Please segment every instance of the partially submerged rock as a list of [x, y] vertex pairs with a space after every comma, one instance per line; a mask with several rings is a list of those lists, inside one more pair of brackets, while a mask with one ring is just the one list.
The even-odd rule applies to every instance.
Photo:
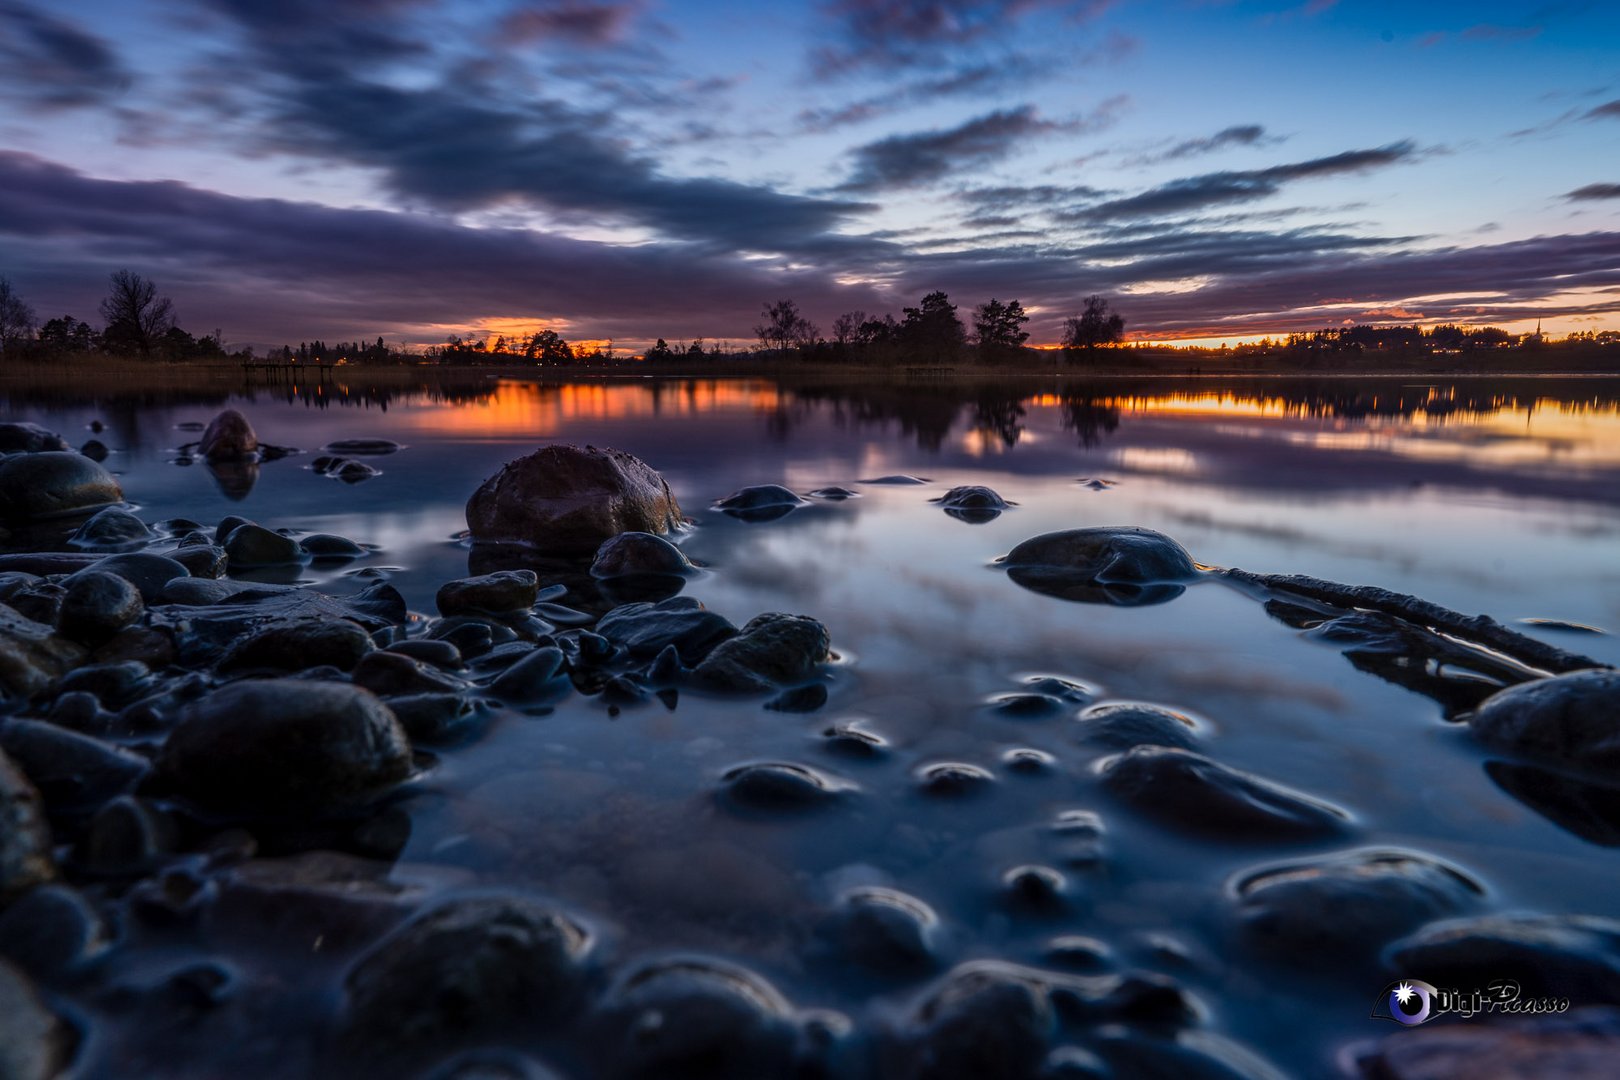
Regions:
[[80, 550], [102, 552], [114, 552], [136, 550], [154, 538], [154, 534], [139, 517], [120, 507], [110, 506], [96, 513], [79, 528], [68, 541], [70, 545]]
[[1193, 750], [1198, 742], [1198, 724], [1189, 716], [1163, 707], [1144, 703], [1124, 702], [1093, 705], [1081, 711], [1077, 718], [1079, 738], [1091, 745], [1125, 751], [1140, 744]]
[[1065, 599], [1130, 606], [1161, 603], [1179, 596], [1184, 590], [1183, 583], [1197, 577], [1198, 569], [1182, 545], [1162, 533], [1139, 527], [1095, 527], [1048, 533], [1022, 542], [997, 562], [1008, 569], [1009, 577], [1026, 588]]
[[29, 422], [0, 423], [0, 453], [34, 453], [54, 451], [66, 451], [70, 448], [61, 436], [39, 425]]
[[705, 608], [694, 598], [672, 598], [655, 604], [642, 602], [622, 605], [611, 610], [597, 623], [596, 631], [607, 640], [626, 649], [635, 658], [652, 658], [673, 645], [682, 662], [688, 665], [697, 665], [722, 642], [735, 636], [739, 632], [731, 622], [718, 614]]
[[715, 508], [739, 520], [761, 522], [780, 518], [805, 503], [797, 494], [780, 485], [768, 484], [742, 488], [714, 504]]
[[1159, 819], [1182, 830], [1240, 842], [1316, 838], [1337, 835], [1349, 824], [1344, 811], [1304, 794], [1226, 766], [1188, 750], [1158, 746], [1139, 746], [1098, 764], [1104, 787], [1145, 815]]
[[693, 573], [695, 568], [680, 549], [661, 537], [646, 532], [626, 532], [605, 541], [597, 551], [590, 569], [591, 577], [599, 579], [610, 579], [646, 576], [683, 576]]
[[1620, 1000], [1620, 920], [1586, 915], [1504, 914], [1442, 920], [1425, 926], [1384, 950], [1385, 967], [1396, 976], [1417, 975], [1438, 986], [1470, 988], [1505, 979], [1518, 981], [1526, 997], [1563, 997], [1575, 1002]]
[[47, 520], [97, 509], [123, 502], [123, 493], [117, 481], [99, 464], [78, 453], [47, 451], [10, 456], [0, 462], [0, 520], [13, 523]]
[[986, 523], [993, 520], [1012, 505], [991, 488], [979, 485], [967, 485], [950, 488], [944, 495], [930, 501], [940, 504], [946, 513], [960, 520], [974, 524]]
[[1395, 1032], [1374, 1045], [1354, 1049], [1349, 1056], [1358, 1077], [1368, 1080], [1438, 1080], [1467, 1077], [1509, 1080], [1556, 1075], [1561, 1080], [1607, 1080], [1614, 1075], [1620, 1056], [1620, 1008], [1593, 1004], [1561, 1014], [1519, 1018], [1493, 1024], [1467, 1023], [1432, 1025]]
[[694, 670], [694, 677], [699, 683], [713, 689], [738, 692], [762, 692], [809, 681], [817, 675], [819, 666], [830, 657], [830, 636], [825, 626], [811, 617], [781, 613], [766, 613], [752, 619], [736, 637], [729, 638], [717, 645]]
[[681, 526], [680, 509], [663, 478], [638, 458], [618, 450], [555, 444], [509, 463], [480, 487], [467, 504], [466, 518], [474, 541], [523, 543], [545, 553], [568, 556], [592, 554], [606, 539], [631, 530], [663, 535]]
[[210, 462], [234, 461], [252, 458], [259, 449], [258, 439], [246, 417], [236, 409], [227, 409], [213, 418], [204, 431], [198, 445], [198, 453]]
[[1574, 672], [1506, 688], [1486, 699], [1467, 719], [1471, 732], [1482, 744], [1496, 751], [1576, 769], [1613, 776], [1620, 767], [1620, 672], [1610, 668]]
[[239, 568], [250, 568], [294, 564], [303, 561], [305, 554], [297, 540], [252, 523], [247, 523], [232, 529], [223, 544], [230, 565]]
[[525, 612], [536, 603], [539, 590], [538, 577], [534, 571], [524, 569], [497, 572], [480, 576], [455, 580], [442, 585], [436, 594], [436, 604], [441, 614], [447, 616], [474, 614], [504, 615]]

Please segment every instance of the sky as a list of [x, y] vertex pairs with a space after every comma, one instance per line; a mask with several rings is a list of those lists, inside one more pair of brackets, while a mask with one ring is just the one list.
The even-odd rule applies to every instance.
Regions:
[[109, 273], [125, 267], [154, 280], [194, 334], [220, 331], [231, 346], [383, 338], [403, 345], [552, 328], [571, 341], [750, 340], [764, 304], [789, 297], [825, 332], [841, 312], [893, 313], [943, 289], [966, 317], [988, 298], [1022, 301], [1034, 343], [1052, 343], [1088, 295], [1106, 296], [1137, 340], [1237, 340], [1361, 322], [1465, 322], [1555, 333], [1620, 327], [1620, 5], [1608, 0], [817, 0], [763, 4], [693, 0], [0, 0], [0, 272], [43, 319], [67, 313], [92, 322]]

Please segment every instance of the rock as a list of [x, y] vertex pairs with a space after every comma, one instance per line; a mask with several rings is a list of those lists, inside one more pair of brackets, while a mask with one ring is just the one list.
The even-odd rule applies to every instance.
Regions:
[[715, 503], [715, 508], [731, 516], [745, 521], [762, 522], [780, 518], [805, 503], [797, 494], [782, 486], [773, 484], [746, 487]]
[[10, 1080], [50, 1080], [63, 1074], [69, 1064], [74, 1040], [70, 1029], [51, 1012], [25, 977], [9, 964], [0, 961], [0, 1076]]
[[489, 689], [497, 698], [510, 703], [536, 704], [544, 702], [566, 693], [571, 687], [564, 670], [564, 653], [553, 645], [536, 649], [504, 671], [491, 683]]
[[304, 537], [298, 542], [302, 550], [316, 560], [344, 560], [362, 557], [368, 554], [368, 550], [349, 538], [331, 534], [316, 533]]
[[1189, 554], [1169, 536], [1141, 527], [1098, 527], [1047, 533], [1022, 542], [998, 562], [1009, 569], [1009, 576], [1024, 588], [1065, 599], [1128, 606], [1148, 605], [1173, 599], [1185, 590], [1181, 583], [1195, 578], [1198, 572]]
[[891, 980], [904, 980], [928, 973], [941, 965], [943, 931], [936, 913], [923, 901], [892, 888], [874, 886], [853, 889], [844, 893], [816, 931], [822, 948], [835, 964], [857, 966], [871, 974]]
[[223, 545], [230, 535], [237, 528], [251, 523], [247, 519], [234, 515], [227, 515], [219, 521], [214, 530], [214, 543]]
[[609, 579], [648, 575], [684, 576], [693, 572], [695, 568], [678, 547], [661, 537], [646, 532], [626, 532], [605, 541], [598, 550], [590, 569], [591, 577], [599, 579]]
[[210, 578], [187, 577], [174, 579], [166, 585], [160, 599], [163, 604], [194, 606], [205, 606], [218, 603], [242, 591], [244, 587], [236, 582]]
[[638, 966], [620, 978], [602, 1003], [595, 1046], [606, 1059], [602, 1074], [616, 1078], [698, 1076], [720, 1080], [738, 1080], [791, 1075], [796, 1031], [791, 1006], [774, 987], [753, 972], [706, 957], [662, 959]]
[[568, 1015], [580, 995], [591, 938], [584, 928], [565, 914], [527, 898], [512, 896], [476, 896], [447, 901], [396, 930], [361, 957], [345, 978], [346, 1006], [344, 1024], [347, 1041], [358, 1050], [386, 1054], [440, 1046], [508, 1030], [525, 1036]]
[[1361, 849], [1247, 870], [1236, 876], [1229, 886], [1241, 931], [1248, 942], [1262, 951], [1296, 963], [1314, 965], [1331, 956], [1357, 956], [1433, 920], [1460, 914], [1481, 902], [1484, 887], [1459, 869], [1419, 852]]
[[667, 647], [674, 647], [683, 663], [696, 666], [719, 644], [737, 634], [737, 629], [729, 620], [705, 608], [693, 598], [672, 598], [658, 603], [630, 603], [613, 608], [597, 623], [596, 632], [609, 641], [626, 649], [635, 658], [655, 657]]
[[315, 947], [340, 952], [368, 946], [403, 922], [422, 889], [389, 880], [390, 863], [332, 851], [316, 850], [285, 857], [250, 859], [232, 867], [218, 878], [218, 900], [206, 914], [205, 932], [210, 940], [241, 938], [261, 948], [275, 948], [280, 942], [299, 950]]
[[38, 553], [22, 553], [0, 554], [0, 573], [9, 575], [24, 574], [35, 576], [70, 574], [99, 562], [103, 556], [85, 553], [42, 552]]
[[1612, 775], [1620, 768], [1620, 670], [1592, 669], [1541, 679], [1500, 690], [1484, 701], [1467, 719], [1471, 731], [1480, 742], [1493, 750], [1573, 768]]
[[167, 556], [187, 569], [192, 576], [201, 579], [219, 579], [225, 575], [228, 564], [228, 558], [224, 548], [204, 543], [183, 546], [174, 551], [167, 553]]
[[411, 639], [390, 644], [385, 651], [398, 653], [445, 670], [455, 670], [463, 667], [463, 660], [459, 651], [451, 642], [423, 639]]
[[831, 805], [853, 789], [853, 785], [838, 780], [810, 767], [790, 762], [761, 762], [736, 766], [721, 777], [723, 802], [742, 809], [771, 812], [800, 811]]
[[461, 682], [437, 669], [405, 655], [390, 651], [369, 652], [353, 667], [353, 682], [381, 696], [429, 693], [453, 693], [464, 688]]
[[749, 621], [738, 635], [721, 642], [697, 666], [693, 674], [697, 681], [712, 689], [733, 692], [762, 692], [811, 680], [817, 675], [819, 665], [829, 659], [830, 637], [825, 626], [811, 617], [768, 612]]
[[380, 470], [364, 463], [348, 458], [323, 456], [314, 460], [311, 467], [319, 474], [351, 484], [370, 479], [381, 474]]
[[89, 439], [81, 446], [79, 452], [86, 457], [98, 463], [104, 462], [110, 454], [108, 447], [97, 439]]
[[1494, 760], [1484, 764], [1486, 775], [1508, 794], [1562, 828], [1592, 843], [1607, 847], [1620, 847], [1620, 785], [1596, 781], [1564, 771], [1533, 764]]
[[355, 455], [384, 455], [396, 452], [404, 448], [399, 444], [388, 439], [372, 438], [338, 440], [327, 444], [322, 449], [334, 454]]
[[92, 737], [42, 721], [14, 719], [0, 729], [0, 747], [34, 784], [50, 811], [74, 813], [89, 810], [116, 796], [133, 790], [149, 770], [145, 759]]
[[348, 620], [373, 633], [401, 624], [408, 618], [403, 597], [388, 583], [380, 583], [350, 596], [334, 597], [304, 589], [262, 585], [245, 585], [222, 601], [203, 607], [161, 607], [151, 611], [152, 626], [170, 630], [176, 635], [181, 663], [191, 668], [210, 666], [238, 640], [268, 626], [292, 622]]
[[63, 585], [43, 580], [34, 580], [12, 591], [6, 602], [19, 614], [32, 621], [47, 626], [59, 626], [61, 607], [67, 591]]
[[860, 721], [845, 721], [830, 726], [822, 732], [823, 746], [826, 751], [844, 757], [862, 760], [876, 760], [887, 756], [889, 749], [888, 741], [880, 735], [865, 728]]
[[387, 703], [414, 744], [445, 746], [462, 742], [472, 735], [483, 721], [484, 715], [461, 695], [450, 692], [428, 692], [389, 697]]
[[8, 606], [0, 605], [0, 689], [7, 698], [27, 700], [44, 691], [67, 671], [83, 663], [86, 650], [72, 641], [56, 635], [49, 626], [24, 618]]
[[1012, 505], [990, 488], [977, 485], [952, 487], [942, 496], [931, 501], [941, 505], [947, 514], [970, 523], [983, 523], [993, 520]]
[[1434, 1025], [1400, 1031], [1353, 1055], [1356, 1075], [1367, 1080], [1448, 1080], [1465, 1076], [1485, 1080], [1516, 1080], [1555, 1075], [1562, 1080], [1609, 1080], [1620, 1061], [1620, 1010], [1612, 1006], [1586, 1006], [1563, 1014], [1521, 1018], [1503, 1023]]
[[932, 482], [931, 480], [906, 474], [888, 474], [879, 477], [857, 481], [858, 483], [870, 485], [893, 485], [897, 486], [916, 485], [924, 485]]
[[355, 623], [342, 619], [325, 622], [308, 621], [271, 626], [237, 642], [218, 663], [218, 670], [223, 673], [262, 671], [296, 672], [323, 665], [330, 665], [342, 671], [352, 671], [376, 648], [369, 634]]
[[146, 800], [135, 796], [125, 795], [111, 800], [97, 811], [88, 824], [82, 846], [82, 860], [93, 873], [120, 877], [138, 877], [155, 870], [163, 858], [175, 850], [178, 830], [173, 820]]
[[1192, 833], [1241, 842], [1329, 837], [1341, 833], [1348, 823], [1344, 811], [1298, 792], [1223, 765], [1188, 750], [1155, 746], [1139, 746], [1098, 763], [1104, 787], [1144, 814]]
[[137, 516], [117, 506], [109, 506], [93, 515], [68, 539], [70, 545], [81, 550], [101, 552], [136, 551], [156, 536]]
[[524, 543], [551, 555], [590, 555], [608, 538], [631, 530], [663, 535], [681, 526], [680, 510], [664, 479], [638, 458], [620, 451], [557, 444], [509, 463], [483, 484], [467, 503], [466, 516], [474, 541]]
[[35, 453], [53, 451], [66, 451], [70, 448], [61, 436], [31, 422], [0, 423], [0, 453]]
[[52, 835], [46, 822], [40, 793], [4, 752], [0, 749], [0, 911], [26, 891], [56, 878], [56, 870], [52, 855]]
[[250, 458], [256, 454], [259, 448], [258, 439], [247, 419], [236, 409], [228, 409], [215, 416], [204, 431], [198, 444], [198, 453], [210, 462], [235, 461]]
[[1191, 750], [1196, 748], [1198, 725], [1190, 716], [1156, 705], [1132, 703], [1097, 704], [1085, 709], [1078, 715], [1079, 739], [1093, 745], [1124, 751], [1140, 744]]
[[48, 984], [59, 983], [83, 968], [105, 950], [108, 944], [106, 929], [96, 911], [79, 892], [65, 885], [47, 884], [32, 890], [0, 913], [0, 955], [31, 977]]
[[860, 497], [859, 493], [840, 486], [830, 486], [813, 490], [807, 494], [812, 497], [832, 501], [840, 501]]
[[1067, 907], [1068, 881], [1061, 872], [1050, 867], [1030, 864], [1013, 867], [1004, 873], [1001, 879], [1002, 899], [1007, 906], [1016, 911], [1047, 916], [1059, 913]]
[[927, 795], [945, 798], [957, 798], [983, 793], [995, 784], [993, 775], [976, 765], [956, 762], [938, 762], [919, 767], [915, 772], [921, 790]]
[[92, 659], [101, 664], [115, 664], [138, 661], [150, 670], [163, 670], [174, 662], [176, 654], [173, 638], [165, 628], [132, 625], [123, 629], [94, 650]]
[[230, 566], [238, 568], [248, 568], [291, 564], [303, 562], [304, 552], [296, 540], [255, 524], [247, 523], [234, 528], [223, 543]]
[[123, 502], [123, 493], [115, 479], [94, 461], [77, 453], [49, 451], [11, 456], [0, 462], [0, 521], [25, 522], [49, 519], [96, 509]]
[[1428, 925], [1388, 947], [1384, 952], [1385, 967], [1397, 977], [1416, 974], [1439, 987], [1484, 988], [1498, 980], [1517, 980], [1527, 998], [1555, 996], [1578, 1002], [1605, 1002], [1620, 999], [1620, 920], [1579, 915], [1505, 914], [1446, 920]]
[[117, 575], [137, 587], [143, 602], [150, 606], [158, 601], [166, 585], [176, 578], [190, 576], [184, 565], [166, 556], [144, 552], [134, 552], [104, 556], [83, 570], [71, 575], [64, 583], [71, 589], [75, 580], [90, 571]]
[[392, 713], [369, 691], [343, 683], [284, 680], [244, 680], [224, 687], [188, 707], [164, 747], [158, 762], [161, 774], [177, 790], [211, 810], [257, 816], [317, 817], [347, 810], [406, 779], [412, 770], [409, 741]]
[[489, 614], [499, 616], [527, 612], [536, 602], [539, 590], [538, 577], [533, 570], [522, 569], [498, 572], [446, 582], [437, 592], [436, 604], [441, 614], [447, 616], [466, 614]]
[[153, 687], [153, 678], [148, 666], [135, 660], [115, 663], [101, 663], [78, 668], [64, 676], [57, 685], [55, 692], [59, 695], [90, 693], [101, 705], [116, 710], [149, 693]]
[[1038, 719], [1066, 711], [1078, 704], [1083, 704], [1096, 694], [1094, 689], [1078, 683], [1051, 676], [1034, 676], [1025, 680], [1023, 692], [995, 695], [988, 702], [995, 712], [1005, 717], [1023, 719]]
[[995, 961], [975, 961], [952, 969], [921, 1002], [913, 1015], [914, 1076], [953, 1080], [1018, 1080], [1035, 1075], [1059, 1026], [1045, 980], [1038, 973]]

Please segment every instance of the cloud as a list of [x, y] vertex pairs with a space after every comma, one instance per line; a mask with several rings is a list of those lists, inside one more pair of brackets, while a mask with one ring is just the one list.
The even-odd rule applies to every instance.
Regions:
[[978, 117], [953, 128], [892, 136], [858, 147], [851, 152], [854, 162], [852, 176], [839, 187], [843, 191], [862, 192], [919, 186], [939, 180], [966, 166], [987, 164], [1009, 156], [1026, 139], [1063, 128], [1061, 124], [1041, 118], [1033, 105], [1026, 105], [1016, 109], [997, 111]]
[[1132, 164], [1150, 164], [1202, 155], [1231, 147], [1252, 147], [1270, 145], [1283, 141], [1281, 137], [1267, 136], [1264, 126], [1257, 124], [1246, 124], [1230, 126], [1208, 137], [1188, 139], [1175, 144], [1164, 152], [1135, 159]]
[[1600, 119], [1620, 119], [1620, 98], [1595, 107], [1584, 114], [1582, 118], [1587, 120]]
[[854, 69], [869, 68], [884, 71], [937, 63], [961, 48], [1012, 38], [1024, 18], [1040, 11], [1055, 12], [1072, 21], [1086, 21], [1103, 13], [1110, 5], [1109, 0], [834, 0], [823, 5], [823, 12], [832, 25], [834, 41], [812, 52], [812, 68], [823, 77], [848, 73]]
[[809, 133], [823, 133], [872, 120], [909, 106], [934, 102], [942, 98], [971, 96], [978, 97], [1004, 92], [1025, 85], [1039, 77], [1050, 74], [1050, 69], [1031, 58], [1014, 56], [987, 63], [969, 62], [943, 74], [916, 80], [890, 91], [837, 105], [806, 108], [796, 118], [800, 129]]
[[554, 0], [546, 3], [530, 3], [508, 14], [500, 23], [500, 40], [512, 44], [557, 43], [600, 47], [619, 43], [626, 38], [631, 24], [643, 8], [640, 2], [599, 2], [595, 0]]
[[1362, 172], [1394, 164], [1409, 159], [1416, 150], [1411, 142], [1403, 141], [1379, 148], [1350, 151], [1330, 156], [1257, 170], [1217, 172], [1173, 181], [1139, 194], [1096, 204], [1074, 213], [1073, 220], [1097, 222], [1112, 220], [1163, 216], [1194, 211], [1207, 207], [1254, 200], [1276, 194], [1287, 182], [1302, 179]]
[[1613, 199], [1620, 199], [1620, 184], [1610, 183], [1593, 183], [1568, 192], [1563, 198], [1574, 201], [1590, 201]]
[[0, 94], [41, 108], [73, 108], [107, 103], [128, 89], [134, 78], [106, 42], [71, 22], [20, 2], [0, 1]]

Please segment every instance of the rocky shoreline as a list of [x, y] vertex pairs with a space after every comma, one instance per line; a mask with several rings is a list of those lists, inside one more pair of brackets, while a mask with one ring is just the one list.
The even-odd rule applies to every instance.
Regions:
[[[226, 962], [154, 966], [132, 984], [129, 957], [245, 932], [314, 941], [337, 986], [290, 1074], [541, 1077], [548, 1052], [587, 1074], [614, 1076], [1212, 1076], [1274, 1075], [1263, 1061], [1209, 1028], [1206, 1008], [1172, 977], [1057, 952], [1050, 970], [951, 954], [929, 904], [897, 890], [864, 886], [840, 894], [816, 929], [811, 955], [908, 991], [898, 1012], [854, 1016], [794, 1004], [756, 972], [709, 956], [621, 956], [594, 917], [527, 894], [434, 890], [391, 879], [420, 781], [505, 711], [541, 715], [575, 694], [599, 698], [609, 713], [656, 700], [674, 709], [683, 694], [745, 696], [776, 712], [812, 713], [826, 701], [833, 637], [813, 616], [765, 612], [739, 627], [682, 592], [699, 572], [675, 542], [686, 521], [661, 475], [621, 451], [554, 445], [507, 464], [467, 502], [473, 575], [441, 584], [433, 616], [416, 616], [386, 581], [344, 596], [232, 579], [233, 571], [350, 561], [368, 550], [347, 536], [287, 534], [246, 519], [142, 521], [95, 457], [30, 424], [0, 424], [0, 702], [0, 1077], [143, 1074], [115, 1050], [161, 1051], [163, 1027], [225, 1012], [237, 1038], [273, 1041], [286, 1019], [259, 1015], [232, 995], [236, 977]], [[1620, 1001], [1620, 921], [1491, 913], [1468, 869], [1420, 852], [1365, 847], [1349, 811], [1216, 760], [1197, 721], [1162, 707], [1092, 704], [1081, 688], [1046, 679], [997, 704], [1011, 715], [1073, 714], [1100, 786], [1122, 809], [1183, 835], [1237, 844], [1335, 843], [1331, 852], [1254, 868], [1229, 883], [1233, 930], [1257, 954], [1382, 951], [1389, 973], [1474, 978], [1481, 966], [1588, 1001]], [[1018, 544], [1000, 563], [1015, 584], [1066, 600], [1128, 606], [1166, 603], [1201, 581], [1223, 581], [1258, 594], [1273, 617], [1341, 649], [1356, 666], [1430, 696], [1516, 769], [1520, 791], [1590, 792], [1537, 808], [1583, 836], [1618, 831], [1609, 778], [1620, 759], [1620, 674], [1489, 623], [1377, 591], [1200, 567], [1174, 540], [1148, 529], [1096, 528], [1045, 534]], [[827, 812], [859, 797], [859, 786], [806, 761], [740, 761], [711, 791], [717, 811], [769, 819]], [[1583, 1021], [1490, 1029], [1439, 1048], [1459, 1063], [1547, 1044], [1592, 1074], [1620, 1048], [1620, 1010], [1594, 1009]], [[1107, 828], [1097, 814], [1052, 823], [1069, 849], [1066, 866], [1018, 866], [1003, 881], [1009, 911], [1062, 909], [1075, 872], [1106, 857]], [[244, 416], [225, 411], [188, 452], [228, 471], [288, 450], [262, 446]], [[795, 491], [769, 484], [720, 499], [718, 511], [763, 524], [807, 503]], [[995, 777], [977, 765], [937, 763], [914, 778], [928, 799], [966, 799]], [[1347, 1053], [1346, 1072], [1369, 1077], [1437, 1075], [1392, 1042]], [[947, 491], [941, 510], [972, 525], [1012, 509], [995, 491], [975, 486]], [[884, 754], [880, 732], [832, 725], [825, 749], [856, 758]], [[1004, 762], [1010, 772], [1050, 767], [1034, 750]], [[338, 454], [324, 471], [340, 477], [356, 460]], [[810, 498], [856, 497], [841, 487]]]

